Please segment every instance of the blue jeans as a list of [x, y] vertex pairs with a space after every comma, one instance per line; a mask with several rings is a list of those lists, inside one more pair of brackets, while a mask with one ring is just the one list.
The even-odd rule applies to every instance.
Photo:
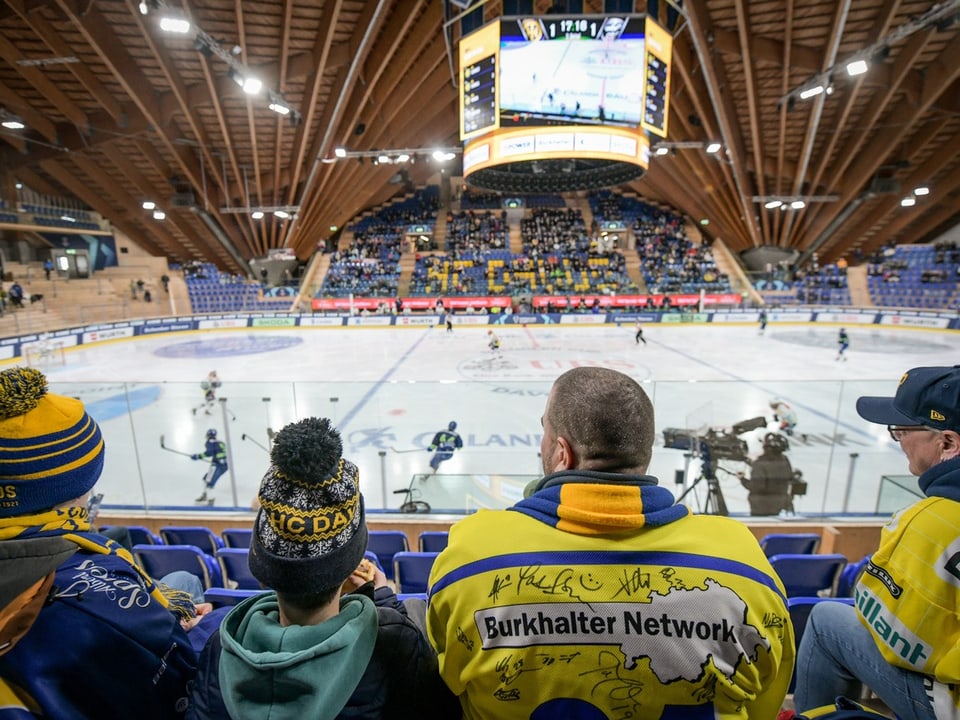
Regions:
[[843, 603], [820, 603], [813, 608], [804, 631], [797, 657], [795, 706], [798, 713], [832, 703], [836, 697], [842, 695], [855, 699], [859, 698], [864, 684], [903, 720], [936, 720], [924, 686], [925, 675], [893, 666], [884, 659], [867, 628], [859, 621], [855, 607]]

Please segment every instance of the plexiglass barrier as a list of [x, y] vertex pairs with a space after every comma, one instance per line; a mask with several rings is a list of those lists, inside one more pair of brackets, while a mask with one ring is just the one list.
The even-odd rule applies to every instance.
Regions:
[[[501, 380], [489, 382], [264, 383], [231, 381], [209, 409], [196, 383], [91, 384], [50, 382], [52, 391], [80, 398], [101, 426], [107, 444], [105, 470], [96, 490], [104, 494], [104, 507], [155, 510], [250, 508], [268, 466], [273, 435], [288, 423], [310, 416], [329, 417], [342, 434], [344, 456], [358, 465], [368, 512], [397, 511], [406, 502], [419, 499], [433, 512], [468, 513], [483, 507], [507, 507], [521, 497], [524, 486], [540, 475], [541, 417], [551, 383]], [[853, 409], [860, 395], [890, 395], [890, 382], [751, 382], [717, 381], [713, 382], [650, 382], [644, 385], [656, 408], [657, 440], [649, 471], [697, 511], [709, 510], [708, 485], [720, 492], [730, 515], [749, 515], [747, 492], [738, 475], [750, 476], [749, 460], [759, 455], [765, 434], [779, 431], [770, 401], [784, 399], [796, 411], [797, 422], [784, 453], [806, 484], [806, 493], [793, 498], [797, 516], [876, 512], [883, 475], [908, 475], [906, 459], [883, 427], [864, 422]], [[227, 445], [229, 470], [216, 484], [213, 505], [198, 505], [208, 461], [191, 459], [204, 451], [205, 434], [212, 428]], [[433, 473], [428, 448], [435, 432], [444, 428], [455, 420], [464, 446]], [[705, 444], [717, 460], [713, 473], [703, 474]], [[664, 429], [672, 446], [666, 448]], [[711, 474], [716, 483], [702, 481]]]

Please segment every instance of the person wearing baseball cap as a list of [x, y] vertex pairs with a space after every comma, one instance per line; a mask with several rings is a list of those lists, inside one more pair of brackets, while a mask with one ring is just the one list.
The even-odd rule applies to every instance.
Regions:
[[882, 531], [879, 546], [869, 560], [855, 591], [855, 604], [821, 603], [815, 607], [809, 618], [798, 654], [795, 705], [798, 712], [825, 705], [841, 694], [856, 698], [865, 684], [902, 719], [956, 717], [960, 712], [960, 365], [949, 367], [920, 367], [906, 371], [893, 397], [860, 397], [855, 405], [860, 416], [870, 422], [886, 426], [892, 440], [900, 445], [925, 497], [895, 514]]

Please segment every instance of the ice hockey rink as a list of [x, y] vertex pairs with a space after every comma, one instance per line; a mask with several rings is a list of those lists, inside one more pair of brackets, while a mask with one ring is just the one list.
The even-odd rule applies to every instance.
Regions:
[[[644, 384], [656, 407], [658, 439], [650, 472], [679, 494], [678, 470], [688, 486], [699, 476], [699, 455], [663, 447], [663, 428], [681, 428], [703, 433], [763, 415], [771, 424], [741, 435], [756, 457], [764, 433], [775, 429], [768, 401], [780, 397], [795, 407], [805, 439], [793, 437], [787, 456], [809, 484], [807, 495], [795, 499], [798, 516], [875, 512], [881, 475], [908, 476], [906, 459], [883, 427], [869, 425], [855, 414], [856, 397], [866, 394], [892, 395], [903, 372], [914, 366], [960, 364], [960, 333], [926, 329], [847, 326], [852, 340], [847, 361], [836, 360], [837, 326], [826, 324], [771, 324], [761, 336], [755, 323], [671, 325], [645, 324], [646, 345], [634, 343], [634, 325], [497, 325], [503, 348], [497, 357], [487, 347], [487, 326], [415, 327], [256, 329], [190, 332], [99, 343], [65, 350], [64, 363], [45, 366], [53, 391], [81, 398], [102, 427], [108, 445], [105, 472], [98, 486], [107, 507], [194, 508], [205, 466], [188, 456], [202, 451], [206, 429], [213, 428], [228, 442], [231, 471], [217, 484], [215, 510], [249, 506], [269, 462], [270, 434], [292, 421], [312, 415], [330, 417], [343, 435], [344, 455], [358, 464], [368, 511], [397, 508], [405, 497], [393, 491], [409, 487], [435, 507], [458, 512], [510, 503], [539, 471], [540, 416], [553, 378], [578, 365], [598, 365], [623, 371]], [[465, 447], [429, 478], [429, 439], [452, 419], [458, 423]], [[718, 480], [731, 514], [747, 514], [746, 492], [734, 474], [745, 465], [721, 460]], [[192, 412], [204, 399], [199, 382], [214, 368], [223, 381], [214, 413]], [[702, 510], [706, 483], [700, 483], [683, 501]]]

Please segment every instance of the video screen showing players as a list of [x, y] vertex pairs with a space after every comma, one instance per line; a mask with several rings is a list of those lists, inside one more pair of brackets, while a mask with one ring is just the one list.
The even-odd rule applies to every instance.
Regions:
[[500, 31], [500, 126], [572, 124], [596, 124], [638, 127], [643, 119], [646, 65], [643, 18], [577, 16], [573, 17], [514, 18], [502, 21]]

